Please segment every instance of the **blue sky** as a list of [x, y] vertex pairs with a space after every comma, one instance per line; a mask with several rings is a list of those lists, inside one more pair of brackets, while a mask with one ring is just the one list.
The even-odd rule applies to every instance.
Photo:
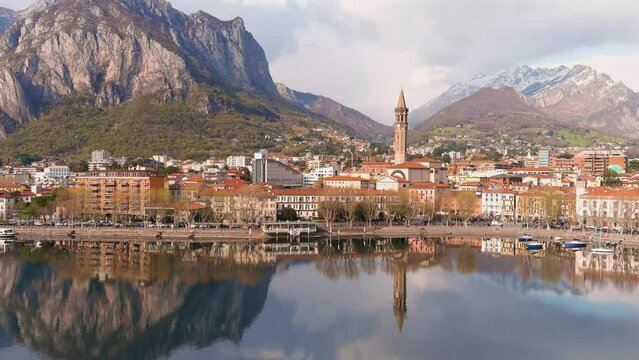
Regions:
[[[294, 89], [326, 95], [355, 108], [384, 123], [392, 123], [394, 106], [400, 86], [404, 86], [409, 107], [416, 108], [457, 82], [465, 80], [478, 73], [491, 72], [523, 64], [533, 65], [583, 64], [590, 65], [639, 91], [639, 28], [636, 24], [639, 2], [624, 0], [442, 0], [281, 0], [173, 0], [173, 6], [187, 13], [203, 10], [224, 20], [239, 16], [245, 18], [245, 24], [266, 50], [275, 82], [283, 82]], [[0, 6], [23, 8], [33, 1], [27, 0], [0, 0]]]

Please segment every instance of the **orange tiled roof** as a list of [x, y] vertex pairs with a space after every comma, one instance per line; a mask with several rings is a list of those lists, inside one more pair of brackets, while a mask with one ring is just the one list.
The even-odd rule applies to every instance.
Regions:
[[393, 168], [402, 169], [426, 169], [427, 167], [417, 162], [407, 162], [403, 163], [393, 166]]
[[359, 182], [364, 181], [368, 181], [360, 177], [346, 176], [333, 176], [331, 177], [327, 177], [323, 179], [325, 182], [328, 181], [357, 181]]
[[424, 182], [417, 182], [419, 183], [414, 183], [410, 185], [411, 190], [412, 189], [429, 189], [440, 188], [442, 189], [451, 187], [447, 184], [434, 183]]

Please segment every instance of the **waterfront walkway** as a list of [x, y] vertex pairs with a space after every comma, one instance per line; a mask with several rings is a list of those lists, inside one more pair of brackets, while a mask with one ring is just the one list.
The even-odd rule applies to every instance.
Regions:
[[[19, 227], [15, 228], [19, 240], [34, 240], [49, 239], [54, 240], [66, 238], [68, 233], [74, 230], [76, 238], [95, 240], [97, 238], [112, 240], [151, 239], [156, 237], [159, 231], [163, 232], [161, 237], [166, 240], [183, 241], [244, 241], [248, 240], [263, 241], [271, 238], [259, 230], [213, 229], [183, 229], [127, 228], [93, 227], [76, 227], [72, 229], [67, 227]], [[531, 228], [524, 229], [516, 226], [494, 227], [468, 226], [401, 226], [366, 228], [359, 227], [335, 229], [332, 234], [324, 233], [311, 234], [310, 237], [354, 238], [369, 237], [499, 237], [510, 238], [517, 237], [525, 233], [531, 235], [539, 240], [547, 240], [553, 237], [560, 237], [566, 240], [578, 239], [587, 240], [591, 233], [579, 231], [535, 229]], [[639, 245], [639, 235], [602, 234], [602, 240], [622, 240], [629, 245]], [[306, 235], [302, 235], [302, 239], [306, 239]]]

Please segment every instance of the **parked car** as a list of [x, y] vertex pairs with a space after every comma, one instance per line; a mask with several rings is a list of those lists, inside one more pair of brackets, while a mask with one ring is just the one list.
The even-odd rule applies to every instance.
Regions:
[[493, 220], [492, 222], [491, 220], [490, 226], [503, 227], [503, 223], [497, 220]]

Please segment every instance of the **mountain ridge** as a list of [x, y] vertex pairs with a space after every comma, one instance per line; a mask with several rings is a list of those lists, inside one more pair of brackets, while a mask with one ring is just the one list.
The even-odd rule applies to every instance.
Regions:
[[379, 123], [371, 119], [371, 118], [356, 110], [341, 104], [332, 99], [324, 96], [301, 92], [288, 88], [285, 84], [277, 83], [276, 86], [281, 96], [287, 101], [315, 114], [329, 118], [354, 130], [357, 135], [366, 139], [385, 141], [392, 139], [394, 132], [393, 128]]
[[613, 80], [610, 76], [583, 65], [576, 65], [570, 68], [565, 66], [549, 69], [522, 66], [493, 74], [481, 74], [468, 81], [456, 84], [440, 95], [416, 110], [413, 116], [418, 119], [416, 128], [443, 109], [474, 94], [483, 88], [499, 89], [505, 87], [512, 88], [526, 98], [529, 103], [546, 115], [567, 126], [591, 128], [635, 138], [639, 138], [639, 96], [631, 89], [621, 82]]

